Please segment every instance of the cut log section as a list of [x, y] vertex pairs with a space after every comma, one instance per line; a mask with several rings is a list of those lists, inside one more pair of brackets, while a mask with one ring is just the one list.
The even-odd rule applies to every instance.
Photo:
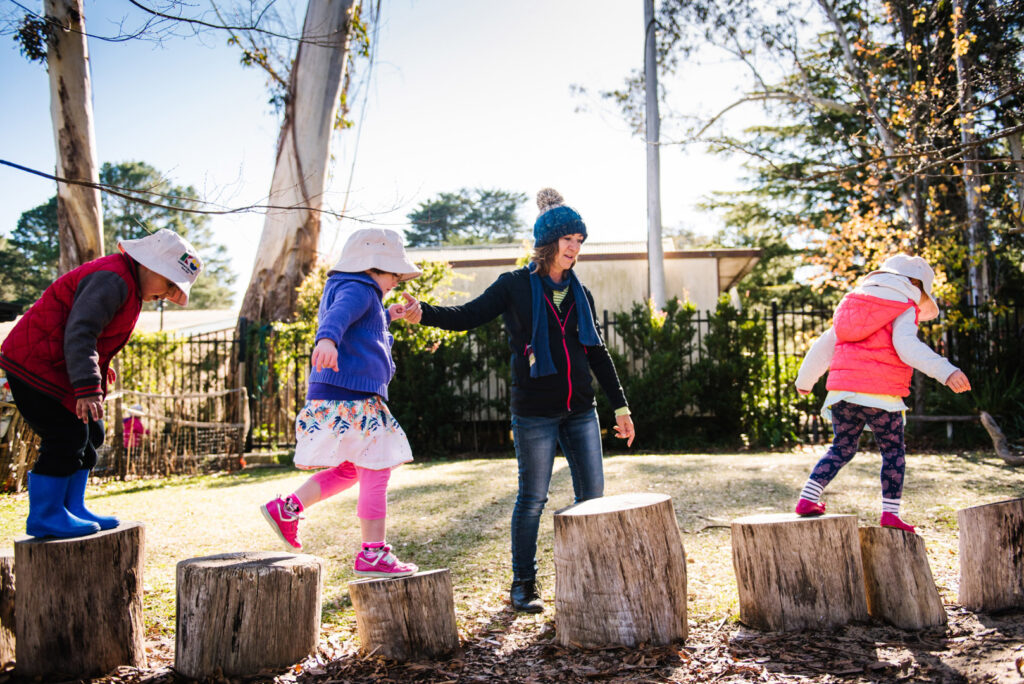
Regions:
[[768, 514], [739, 518], [731, 524], [733, 563], [738, 586], [741, 621], [752, 628], [768, 631], [794, 631], [806, 629], [832, 629], [854, 621], [866, 621], [868, 617], [863, 571], [856, 517], [851, 515], [826, 515], [815, 517], [800, 517], [793, 514]]
[[407, 577], [380, 579], [361, 579], [349, 583], [349, 590], [355, 612], [361, 649], [364, 654], [375, 653], [399, 661], [418, 659], [433, 659], [451, 654], [459, 648], [451, 578], [447, 568], [418, 573]]
[[959, 603], [973, 611], [988, 612], [1024, 607], [1024, 498], [1005, 501], [958, 510], [960, 576]]
[[897, 529], [876, 527], [860, 527], [859, 533], [864, 572], [868, 612], [874, 618], [906, 630], [918, 630], [947, 624], [947, 616], [935, 585], [927, 558], [924, 540], [918, 535]]
[[685, 554], [671, 499], [668, 495], [643, 493], [610, 496], [589, 500], [557, 512], [554, 517], [554, 546], [556, 633], [558, 642], [563, 645], [590, 648], [666, 644], [685, 639], [688, 633]]
[[14, 557], [13, 551], [8, 549], [0, 552], [0, 665], [5, 665], [15, 661], [16, 638], [15, 607], [16, 594]]
[[15, 565], [17, 572], [17, 590], [15, 596], [16, 648], [16, 672], [23, 677], [51, 677], [59, 675], [78, 678], [107, 673], [118, 666], [145, 667], [143, 608], [144, 527], [141, 523], [122, 521], [118, 527], [83, 537], [67, 539], [43, 539], [27, 537], [15, 541]]
[[251, 675], [267, 669], [287, 667], [314, 653], [319, 639], [322, 591], [322, 561], [311, 555], [267, 552], [240, 552], [184, 560], [177, 564], [177, 616], [175, 669], [186, 678], [201, 679], [214, 675]]

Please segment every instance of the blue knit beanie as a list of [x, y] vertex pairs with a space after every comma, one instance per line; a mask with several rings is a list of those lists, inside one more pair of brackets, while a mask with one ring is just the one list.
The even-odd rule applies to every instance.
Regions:
[[586, 226], [577, 212], [564, 204], [564, 198], [555, 190], [551, 188], [544, 188], [537, 193], [537, 202], [540, 213], [534, 224], [534, 246], [538, 247], [555, 242], [563, 236], [578, 233], [583, 235], [584, 241], [587, 236]]

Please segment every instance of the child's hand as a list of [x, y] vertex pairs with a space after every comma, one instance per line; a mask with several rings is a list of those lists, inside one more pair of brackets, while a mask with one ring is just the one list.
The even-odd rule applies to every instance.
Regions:
[[802, 395], [807, 395], [811, 394], [811, 390], [806, 390], [798, 388], [797, 389], [799, 394]]
[[404, 319], [414, 324], [418, 324], [422, 317], [422, 310], [419, 301], [406, 292], [401, 293], [406, 300], [404, 308]]
[[85, 423], [102, 420], [104, 413], [102, 397], [98, 395], [78, 399], [76, 403], [76, 416]]
[[960, 393], [971, 390], [971, 386], [969, 381], [965, 374], [962, 371], [958, 370], [949, 376], [945, 384], [956, 393]]
[[329, 368], [335, 371], [339, 370], [337, 364], [337, 348], [333, 341], [326, 338], [321, 338], [317, 343], [312, 354], [312, 366], [314, 370], [319, 371], [325, 368]]
[[405, 318], [406, 312], [406, 308], [403, 304], [395, 303], [388, 307], [389, 316], [391, 321], [399, 320]]
[[617, 438], [623, 439], [627, 439], [627, 447], [631, 446], [635, 436], [635, 430], [630, 415], [621, 415], [616, 417], [616, 424], [615, 429]]

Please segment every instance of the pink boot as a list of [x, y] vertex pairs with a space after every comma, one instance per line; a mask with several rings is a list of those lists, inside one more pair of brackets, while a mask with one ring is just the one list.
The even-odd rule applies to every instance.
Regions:
[[825, 514], [825, 504], [822, 502], [813, 502], [802, 497], [798, 502], [795, 509], [795, 513], [800, 516], [815, 516]]
[[880, 525], [883, 527], [895, 528], [914, 534], [916, 533], [915, 527], [904, 522], [900, 518], [896, 513], [884, 512], [881, 514]]

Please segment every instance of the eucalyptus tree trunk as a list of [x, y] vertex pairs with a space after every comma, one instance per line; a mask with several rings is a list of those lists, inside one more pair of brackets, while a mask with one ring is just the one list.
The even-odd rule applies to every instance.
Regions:
[[[52, 123], [56, 149], [56, 175], [61, 178], [97, 183], [99, 179], [94, 129], [89, 59], [85, 30], [83, 0], [44, 0], [45, 13], [53, 28], [48, 35], [46, 59], [50, 82]], [[104, 254], [101, 197], [98, 189], [58, 182], [57, 203], [59, 246], [58, 271], [64, 273]]]
[[[965, 188], [967, 230], [969, 303], [973, 308], [988, 300], [987, 255], [987, 241], [985, 237], [985, 228], [980, 205], [980, 184], [977, 139], [974, 129], [973, 93], [964, 49], [954, 48], [957, 79], [960, 128], [963, 163], [963, 176]], [[963, 0], [952, 0], [955, 23], [954, 31], [955, 36], [964, 40], [966, 30]], [[955, 39], [954, 46], [960, 42]]]
[[279, 138], [276, 162], [268, 204], [278, 207], [267, 212], [251, 279], [240, 310], [240, 318], [264, 321], [287, 321], [293, 314], [297, 299], [296, 288], [310, 271], [314, 263], [320, 228], [320, 213], [329, 157], [330, 142], [344, 79], [347, 57], [353, 0], [309, 0], [300, 44], [290, 73], [285, 114]]

